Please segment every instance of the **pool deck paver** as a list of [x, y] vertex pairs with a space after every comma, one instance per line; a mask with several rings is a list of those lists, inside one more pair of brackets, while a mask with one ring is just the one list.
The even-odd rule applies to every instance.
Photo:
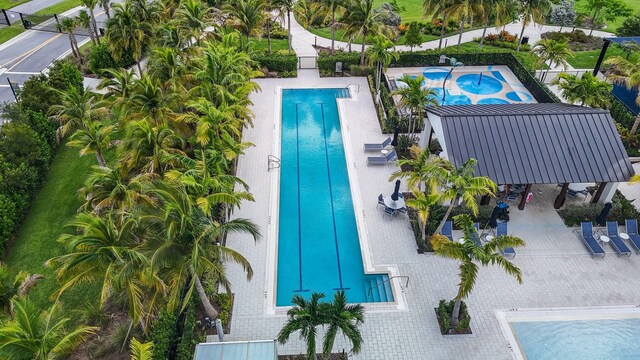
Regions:
[[[364, 199], [354, 199], [354, 203], [362, 201], [366, 227], [375, 264], [396, 264], [400, 274], [411, 276], [410, 284], [406, 290], [407, 310], [367, 312], [362, 330], [364, 341], [361, 354], [352, 359], [414, 359], [507, 360], [513, 358], [494, 313], [495, 309], [631, 305], [640, 303], [640, 279], [637, 270], [640, 266], [640, 256], [617, 258], [610, 247], [606, 245], [607, 256], [603, 259], [593, 259], [575, 233], [564, 225], [552, 206], [556, 192], [555, 185], [533, 186], [534, 200], [521, 212], [512, 201], [509, 232], [523, 238], [528, 244], [526, 248], [517, 250], [518, 254], [514, 261], [522, 270], [524, 281], [522, 285], [495, 267], [481, 268], [475, 288], [468, 301], [475, 337], [445, 337], [440, 334], [433, 309], [441, 298], [451, 299], [455, 294], [458, 281], [456, 262], [429, 254], [417, 254], [415, 242], [407, 220], [401, 216], [388, 220], [375, 205], [378, 193], [391, 193], [393, 186], [387, 178], [396, 167], [392, 164], [376, 167], [366, 165], [366, 155], [362, 150], [362, 143], [379, 141], [388, 136], [381, 133], [366, 80], [362, 78], [319, 78], [316, 73], [303, 71], [297, 79], [256, 79], [262, 90], [252, 95], [255, 127], [244, 130], [244, 140], [255, 144], [238, 161], [238, 176], [248, 183], [257, 201], [245, 204], [234, 216], [252, 219], [259, 225], [264, 236], [255, 246], [247, 236], [230, 235], [227, 245], [245, 254], [256, 273], [249, 283], [238, 266], [229, 264], [228, 274], [236, 294], [231, 331], [225, 340], [258, 340], [275, 338], [287, 317], [280, 315], [266, 315], [266, 296], [272, 296], [272, 289], [266, 289], [267, 274], [275, 270], [267, 267], [268, 245], [275, 240], [267, 237], [269, 225], [275, 226], [277, 218], [269, 218], [271, 177], [267, 171], [267, 155], [274, 151], [274, 114], [279, 104], [275, 103], [277, 87], [300, 87], [313, 88], [325, 85], [340, 87], [352, 83], [360, 84], [357, 100], [345, 103], [342, 121], [349, 127], [348, 138], [358, 178], [357, 186]], [[294, 335], [287, 344], [278, 348], [280, 354], [304, 353], [305, 344]], [[334, 349], [338, 351], [347, 346], [339, 336]], [[581, 198], [569, 201], [585, 201]]]

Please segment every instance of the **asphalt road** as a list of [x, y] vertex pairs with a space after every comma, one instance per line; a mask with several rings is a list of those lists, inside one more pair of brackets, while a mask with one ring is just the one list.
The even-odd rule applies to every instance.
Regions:
[[[8, 79], [21, 85], [31, 76], [39, 73], [46, 68], [55, 60], [63, 56], [66, 52], [70, 50], [68, 35], [64, 34], [33, 30], [29, 30], [0, 46], [0, 102], [11, 101], [15, 101], [7, 80]], [[106, 16], [101, 8], [96, 7], [96, 18], [98, 22], [106, 22]], [[32, 2], [42, 3], [45, 2], [47, 6], [55, 2], [48, 1], [32, 0]], [[76, 36], [78, 43], [89, 38], [85, 36]], [[73, 12], [68, 16], [75, 16], [78, 12]]]

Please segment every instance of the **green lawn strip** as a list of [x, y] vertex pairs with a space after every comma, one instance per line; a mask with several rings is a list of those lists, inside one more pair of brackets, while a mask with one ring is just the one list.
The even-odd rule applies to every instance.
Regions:
[[1, 44], [9, 40], [25, 31], [24, 27], [20, 24], [21, 25], [14, 25], [1, 28], [0, 29], [0, 44]]
[[[611, 32], [614, 33], [620, 25], [621, 25], [625, 18], [621, 17], [612, 22], [605, 21], [607, 26], [603, 31]], [[625, 4], [631, 8], [635, 14], [640, 13], [640, 1], [634, 0], [624, 0]], [[593, 13], [586, 10], [586, 1], [580, 1], [575, 3], [575, 8], [578, 12], [586, 14], [592, 17]]]
[[43, 15], [60, 14], [64, 12], [74, 8], [81, 5], [81, 0], [64, 0], [58, 3], [42, 9], [36, 12], [36, 15]]
[[[52, 302], [50, 295], [58, 289], [58, 284], [55, 278], [54, 270], [46, 267], [43, 263], [52, 257], [65, 253], [64, 247], [57, 242], [58, 237], [67, 230], [64, 225], [73, 218], [81, 204], [77, 192], [82, 186], [89, 173], [92, 166], [97, 164], [94, 156], [79, 157], [78, 148], [71, 148], [61, 145], [54, 159], [44, 183], [24, 221], [20, 226], [15, 240], [10, 244], [5, 261], [12, 270], [41, 274], [45, 277], [28, 295], [39, 307], [44, 308]], [[83, 285], [70, 290], [61, 298], [69, 310], [77, 309], [89, 301], [96, 301], [99, 295], [99, 285]], [[109, 155], [113, 158], [112, 150]]]
[[[316, 35], [327, 39], [331, 39], [331, 31], [329, 27], [324, 28], [308, 28], [307, 30], [312, 33]], [[345, 35], [345, 31], [341, 29], [336, 29], [335, 34], [335, 40], [338, 41], [346, 42], [349, 40]], [[423, 42], [435, 40], [440, 38], [438, 36], [430, 35], [423, 35]], [[405, 35], [401, 35], [395, 43], [397, 45], [405, 45]], [[357, 37], [353, 43], [353, 45], [361, 45], [362, 41], [361, 37]]]
[[[575, 57], [567, 59], [568, 63], [573, 67], [577, 69], [592, 69], [594, 68], [601, 51], [599, 48], [598, 50], [575, 52]], [[628, 53], [617, 47], [611, 46], [606, 52], [605, 59], [612, 57], [619, 56], [626, 58]], [[629, 59], [632, 60], [637, 59], [639, 55], [636, 53], [631, 53]]]
[[[399, 12], [399, 14], [403, 23], [414, 21], [423, 21], [428, 20], [422, 16], [423, 10], [423, 4], [422, 0], [397, 0], [397, 4], [401, 7], [405, 7], [403, 11]], [[378, 8], [383, 4], [381, 3], [389, 2], [388, 0], [374, 0], [374, 8]]]
[[[253, 44], [253, 49], [259, 51], [266, 51], [268, 47], [268, 41], [266, 37], [260, 38], [262, 39], [252, 38], [251, 41]], [[272, 39], [271, 41], [272, 51], [274, 52], [280, 50], [287, 50], [288, 48], [287, 39]]]
[[0, 0], [0, 9], [4, 9], [7, 10], [12, 8], [16, 6], [27, 2], [31, 0]]

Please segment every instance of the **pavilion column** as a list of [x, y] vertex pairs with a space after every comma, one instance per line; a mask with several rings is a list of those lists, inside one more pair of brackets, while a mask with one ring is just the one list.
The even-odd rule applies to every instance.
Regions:
[[599, 185], [595, 192], [590, 202], [593, 203], [598, 203], [605, 189], [605, 186], [608, 184], [605, 182], [597, 184]]
[[523, 193], [519, 204], [518, 207], [519, 210], [524, 210], [526, 203], [526, 199], [531, 190], [532, 184], [527, 184]]
[[569, 183], [564, 183], [562, 187], [560, 192], [556, 198], [554, 204], [554, 208], [557, 209], [561, 208], [564, 203], [566, 199], [566, 195], [568, 190]]

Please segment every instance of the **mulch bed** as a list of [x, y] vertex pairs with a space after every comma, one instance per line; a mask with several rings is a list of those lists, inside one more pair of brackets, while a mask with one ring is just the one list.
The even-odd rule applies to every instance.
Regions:
[[471, 328], [469, 327], [458, 332], [455, 328], [449, 329], [444, 329], [444, 327], [443, 323], [441, 319], [438, 315], [438, 308], [434, 308], [439, 325], [440, 330], [442, 335], [455, 335], [472, 334]]
[[[223, 333], [229, 335], [231, 326], [234, 304], [235, 295], [233, 292], [231, 295], [231, 307], [229, 310], [229, 318], [227, 324], [223, 324]], [[198, 302], [197, 311], [197, 319], [200, 320], [204, 319], [207, 316], [201, 304]], [[206, 328], [206, 335], [217, 335], [217, 330], [214, 326], [210, 328]], [[222, 310], [220, 306], [215, 301], [211, 301], [214, 308], [220, 313]]]

